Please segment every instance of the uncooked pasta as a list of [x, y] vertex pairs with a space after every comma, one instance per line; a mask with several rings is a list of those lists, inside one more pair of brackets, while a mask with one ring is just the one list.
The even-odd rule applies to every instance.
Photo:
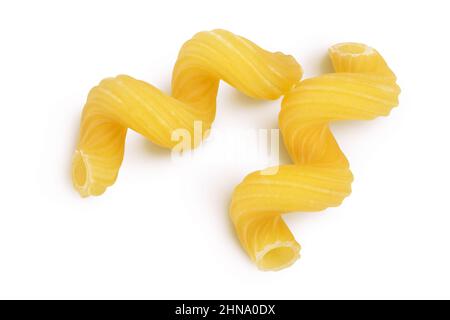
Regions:
[[294, 164], [280, 166], [274, 175], [265, 175], [263, 171], [254, 172], [246, 177], [235, 189], [230, 208], [230, 215], [241, 243], [252, 260], [263, 270], [278, 270], [289, 266], [299, 258], [300, 246], [284, 221], [281, 215], [285, 213], [303, 211], [317, 211], [340, 205], [344, 198], [350, 194], [353, 177], [347, 160], [338, 145], [329, 127], [330, 121], [349, 120], [366, 120], [388, 115], [391, 109], [398, 104], [399, 88], [396, 84], [396, 78], [379, 53], [374, 49], [362, 44], [346, 43], [330, 47], [329, 54], [336, 72], [301, 81], [294, 89], [285, 95], [279, 116], [279, 124], [286, 148]]
[[[193, 135], [195, 121], [201, 121], [205, 133], [215, 118], [216, 98], [220, 79], [222, 79], [248, 96], [258, 99], [276, 99], [290, 90], [301, 77], [302, 71], [300, 66], [293, 57], [277, 52], [268, 52], [246, 39], [224, 30], [214, 30], [209, 32], [200, 32], [182, 46], [173, 71], [172, 80], [172, 94], [168, 95], [150, 84], [125, 75], [105, 79], [90, 91], [82, 115], [79, 139], [73, 159], [72, 168], [72, 178], [74, 186], [82, 196], [99, 195], [115, 182], [123, 159], [125, 139], [128, 128], [138, 132], [157, 145], [167, 148], [172, 148], [178, 143], [171, 138], [172, 131], [183, 128]], [[198, 141], [194, 140], [191, 147], [196, 147]]]

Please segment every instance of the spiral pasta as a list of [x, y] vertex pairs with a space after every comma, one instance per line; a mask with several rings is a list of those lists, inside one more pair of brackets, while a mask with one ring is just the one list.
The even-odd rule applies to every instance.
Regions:
[[[246, 39], [224, 30], [214, 30], [209, 32], [200, 32], [182, 46], [173, 71], [172, 80], [172, 96], [167, 95], [151, 85], [128, 76], [122, 75], [104, 80], [90, 91], [83, 111], [79, 138], [72, 164], [72, 178], [74, 186], [82, 196], [99, 195], [115, 182], [123, 158], [126, 133], [128, 127], [141, 134], [157, 145], [168, 148], [173, 147], [177, 142], [171, 139], [172, 132], [176, 129], [183, 128], [194, 134], [194, 121], [201, 121], [206, 132], [214, 120], [216, 98], [219, 82], [222, 79], [248, 96], [259, 99], [275, 99], [287, 92], [301, 79], [302, 71], [300, 66], [293, 57], [278, 52], [272, 53], [263, 49]], [[198, 141], [192, 141], [194, 148]]]
[[286, 147], [294, 165], [281, 165], [275, 175], [265, 175], [258, 171], [250, 174], [235, 188], [230, 207], [230, 215], [241, 243], [252, 260], [263, 270], [278, 270], [289, 266], [299, 257], [300, 247], [282, 218], [280, 214], [298, 211], [319, 211], [329, 207], [338, 206], [351, 191], [352, 176], [347, 159], [340, 149], [329, 128], [329, 121], [350, 120], [366, 120], [388, 115], [391, 109], [398, 104], [398, 97], [400, 90], [396, 83], [396, 78], [380, 54], [374, 49], [362, 44], [352, 43], [342, 43], [329, 48], [329, 53], [335, 72], [299, 82], [292, 91], [285, 95], [279, 116], [279, 124]]

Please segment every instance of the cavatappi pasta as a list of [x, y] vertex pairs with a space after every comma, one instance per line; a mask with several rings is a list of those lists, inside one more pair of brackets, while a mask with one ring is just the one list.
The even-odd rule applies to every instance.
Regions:
[[392, 108], [398, 104], [398, 97], [400, 90], [396, 83], [396, 78], [380, 54], [374, 49], [362, 44], [352, 43], [344, 43], [330, 47], [329, 54], [336, 72], [300, 81], [294, 89], [285, 95], [279, 116], [279, 124], [286, 147], [294, 164], [280, 166], [277, 173], [273, 175], [263, 175], [264, 171], [255, 172], [247, 176], [236, 188], [233, 194], [230, 209], [230, 215], [241, 243], [248, 254], [261, 270], [277, 270], [287, 267], [296, 261], [299, 256], [300, 247], [282, 218], [280, 214], [298, 211], [318, 211], [329, 207], [338, 206], [351, 191], [352, 176], [347, 159], [340, 149], [329, 128], [329, 121], [350, 120], [366, 120], [388, 115]]
[[[223, 80], [249, 96], [258, 99], [276, 99], [285, 93], [279, 119], [284, 143], [294, 163], [249, 174], [234, 190], [230, 207], [230, 215], [242, 246], [261, 270], [278, 270], [289, 266], [299, 257], [300, 247], [282, 218], [281, 214], [298, 211], [318, 211], [338, 205], [350, 194], [353, 177], [347, 160], [330, 131], [329, 122], [343, 120], [367, 120], [386, 115], [398, 104], [399, 88], [396, 84], [396, 77], [376, 50], [363, 44], [345, 43], [330, 47], [329, 54], [336, 72], [301, 81], [302, 69], [293, 57], [277, 52], [272, 54], [244, 38], [223, 30], [214, 30], [209, 32], [200, 32], [182, 46], [172, 74], [172, 94], [168, 95], [149, 84], [125, 75], [105, 79], [90, 91], [83, 111], [79, 138], [72, 165], [72, 178], [74, 186], [82, 196], [99, 195], [115, 182], [123, 158], [126, 133], [129, 127], [161, 147], [172, 148], [178, 143], [172, 139], [173, 130], [185, 128], [193, 137], [195, 122], [200, 121], [206, 133], [214, 120], [216, 99], [219, 81]], [[196, 147], [199, 142], [194, 139], [191, 147]]]
[[[276, 99], [290, 90], [301, 79], [302, 71], [300, 66], [293, 57], [277, 52], [268, 52], [246, 39], [223, 30], [214, 30], [209, 32], [200, 32], [182, 46], [173, 71], [172, 80], [172, 95], [167, 95], [152, 85], [125, 75], [105, 79], [90, 91], [83, 111], [79, 138], [72, 164], [72, 178], [74, 186], [82, 196], [99, 195], [115, 182], [124, 154], [124, 146], [127, 129], [130, 128], [144, 136], [154, 143], [163, 147], [172, 148], [177, 142], [171, 139], [172, 132], [176, 129], [184, 128], [193, 134], [195, 121], [201, 121], [205, 133], [215, 118], [216, 97], [219, 83], [222, 79], [248, 96], [259, 99]], [[196, 146], [195, 140], [192, 147]]]

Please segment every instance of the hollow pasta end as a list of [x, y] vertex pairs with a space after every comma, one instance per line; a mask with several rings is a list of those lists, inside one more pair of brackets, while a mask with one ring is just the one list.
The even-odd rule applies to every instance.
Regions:
[[80, 151], [76, 151], [73, 159], [72, 168], [72, 178], [73, 184], [76, 189], [80, 194], [81, 196], [85, 197], [89, 195], [88, 188], [89, 172], [82, 154]]
[[256, 263], [259, 269], [265, 271], [277, 271], [291, 266], [294, 262], [300, 258], [300, 245], [295, 242], [278, 242], [268, 245], [256, 255]]

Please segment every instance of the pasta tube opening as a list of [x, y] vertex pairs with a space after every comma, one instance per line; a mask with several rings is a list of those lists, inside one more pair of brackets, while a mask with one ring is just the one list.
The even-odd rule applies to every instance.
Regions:
[[350, 55], [372, 54], [375, 53], [374, 49], [364, 44], [359, 43], [355, 43], [349, 42], [351, 43], [343, 43], [337, 44], [331, 47], [329, 51], [334, 51], [340, 54], [345, 55], [345, 54]]
[[88, 170], [86, 166], [86, 164], [80, 152], [76, 152], [73, 158], [72, 169], [72, 179], [74, 187], [79, 191], [82, 196], [86, 191], [88, 183]]
[[81, 188], [86, 184], [87, 180], [87, 171], [86, 166], [81, 156], [76, 156], [74, 160], [73, 167], [73, 171], [72, 173], [73, 177], [73, 181], [75, 185], [77, 188]]
[[300, 256], [300, 246], [295, 242], [280, 242], [268, 245], [261, 251], [257, 254], [256, 259], [256, 264], [260, 270], [267, 271], [276, 271], [288, 267], [294, 263]]
[[349, 42], [345, 43], [339, 43], [329, 48], [329, 55], [336, 73], [342, 72], [347, 73], [358, 73], [378, 75], [391, 78], [396, 79], [395, 75], [389, 67], [382, 56], [373, 48], [367, 45], [360, 43]]
[[81, 151], [77, 150], [74, 155], [72, 162], [72, 179], [74, 188], [77, 190], [82, 197], [86, 197], [90, 195], [98, 195], [104, 192], [105, 188], [103, 182], [94, 176], [93, 172], [97, 170], [95, 166], [95, 160], [89, 159], [89, 157]]
[[398, 105], [398, 96], [401, 90], [396, 83], [396, 78], [381, 55], [374, 48], [358, 43], [342, 43], [329, 48], [329, 55], [336, 72], [303, 80], [284, 96], [279, 117], [279, 124], [286, 149], [295, 164], [279, 166], [276, 175], [263, 175], [258, 172], [250, 173], [234, 190], [230, 213], [242, 246], [261, 270], [279, 270], [290, 266], [299, 256], [300, 247], [281, 217], [282, 214], [294, 212], [314, 212], [337, 206], [351, 193], [351, 185], [353, 178], [348, 162], [329, 127], [329, 122], [345, 120], [368, 120], [388, 115], [392, 108]]

